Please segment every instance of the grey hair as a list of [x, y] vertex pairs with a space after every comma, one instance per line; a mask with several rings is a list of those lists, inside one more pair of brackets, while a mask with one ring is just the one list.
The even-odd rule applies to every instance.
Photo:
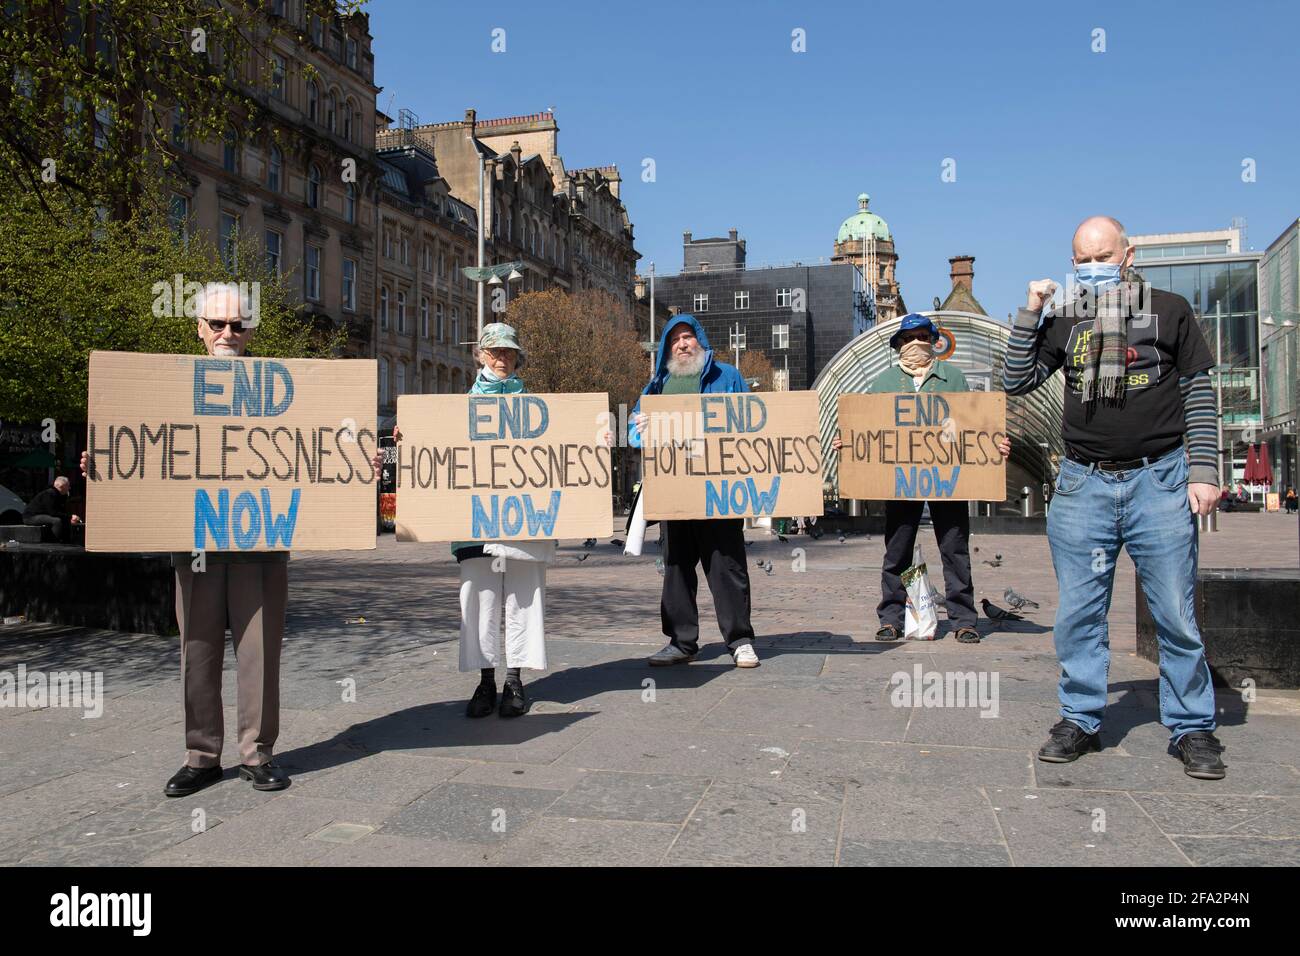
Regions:
[[257, 305], [243, 283], [227, 282], [208, 282], [195, 295], [193, 304], [194, 315], [199, 318], [205, 318], [207, 299], [222, 296], [232, 296], [237, 300], [239, 313], [245, 325], [251, 328], [256, 326], [259, 321]]

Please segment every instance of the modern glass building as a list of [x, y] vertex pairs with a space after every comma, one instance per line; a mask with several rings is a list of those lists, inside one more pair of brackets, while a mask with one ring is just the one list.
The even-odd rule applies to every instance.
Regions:
[[[1061, 430], [1063, 406], [1063, 378], [1055, 374], [1047, 383], [1027, 396], [1007, 396], [1007, 422], [1013, 450], [1007, 471], [1007, 499], [993, 505], [994, 514], [1020, 514], [1022, 490], [1029, 487], [1033, 514], [1043, 514], [1043, 486], [1052, 480], [1053, 460], [1058, 461], [1064, 452]], [[871, 380], [896, 362], [897, 353], [889, 346], [889, 339], [898, 328], [900, 319], [877, 324], [848, 342], [827, 364], [812, 386], [819, 394], [820, 421], [823, 443], [827, 448], [838, 427], [838, 396], [845, 393], [865, 393]], [[940, 310], [923, 313], [954, 336], [955, 348], [949, 361], [961, 369], [973, 390], [1000, 390], [1010, 326], [978, 313]], [[827, 455], [825, 477], [838, 498], [836, 455]]]
[[1268, 445], [1276, 482], [1273, 488], [1300, 487], [1300, 465], [1297, 461], [1297, 409], [1300, 404], [1300, 314], [1300, 219], [1291, 222], [1266, 250], [1260, 264], [1261, 368], [1263, 375], [1263, 420], [1260, 439]]
[[1134, 267], [1153, 287], [1182, 295], [1192, 306], [1217, 365], [1216, 386], [1221, 398], [1225, 455], [1232, 460], [1221, 479], [1226, 483], [1243, 477], [1249, 440], [1257, 441], [1262, 412], [1260, 365], [1259, 263], [1264, 253], [1241, 251], [1241, 229], [1232, 228], [1216, 231], [1130, 236], [1136, 248]]

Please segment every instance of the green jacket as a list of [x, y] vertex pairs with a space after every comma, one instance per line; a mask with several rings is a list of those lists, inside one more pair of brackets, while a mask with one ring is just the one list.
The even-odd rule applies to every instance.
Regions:
[[[969, 387], [962, 371], [955, 366], [937, 359], [918, 391], [925, 392], [962, 392], [969, 391]], [[870, 383], [867, 389], [868, 393], [912, 393], [916, 391], [914, 379], [895, 364], [878, 375]]]

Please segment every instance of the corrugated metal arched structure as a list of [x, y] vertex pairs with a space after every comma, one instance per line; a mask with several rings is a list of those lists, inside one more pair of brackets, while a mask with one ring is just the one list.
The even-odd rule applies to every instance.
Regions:
[[[1058, 374], [1029, 396], [1007, 396], [1008, 430], [1012, 438], [1012, 453], [1007, 472], [1007, 501], [996, 509], [1007, 514], [1018, 510], [1022, 486], [1030, 487], [1036, 513], [1042, 512], [1041, 485], [1052, 477], [1049, 455], [1063, 456], [1061, 425], [1063, 402], [1063, 380]], [[895, 362], [896, 354], [888, 344], [901, 319], [876, 325], [851, 341], [823, 368], [812, 388], [819, 393], [820, 423], [824, 445], [828, 447], [837, 427], [838, 396], [843, 393], [865, 393], [869, 382]], [[982, 315], [967, 312], [933, 311], [922, 313], [953, 334], [957, 346], [949, 360], [963, 371], [973, 389], [1001, 390], [1003, 364], [1011, 327]], [[827, 455], [825, 479], [836, 486], [837, 456]]]

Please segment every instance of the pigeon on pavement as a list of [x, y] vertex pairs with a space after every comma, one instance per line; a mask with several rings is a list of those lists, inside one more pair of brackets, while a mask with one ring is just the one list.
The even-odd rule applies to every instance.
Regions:
[[1039, 608], [1038, 602], [1031, 600], [1019, 594], [1009, 587], [1004, 590], [1004, 599], [1010, 606], [1016, 610], [1020, 610], [1026, 607]]

